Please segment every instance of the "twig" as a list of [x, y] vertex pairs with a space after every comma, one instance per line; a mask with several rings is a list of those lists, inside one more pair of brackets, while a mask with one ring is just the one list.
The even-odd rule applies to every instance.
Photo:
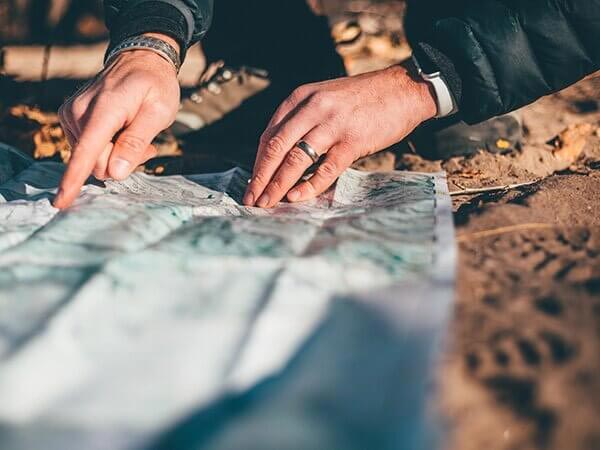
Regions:
[[471, 240], [476, 240], [476, 239], [504, 234], [516, 231], [530, 230], [535, 229], [547, 229], [554, 228], [558, 225], [553, 224], [543, 223], [526, 223], [524, 224], [514, 225], [501, 227], [494, 229], [477, 232], [469, 234], [464, 234], [457, 236], [457, 242], [462, 243], [467, 242]]
[[[532, 185], [539, 183], [542, 179], [537, 179], [532, 181], [521, 183], [508, 185], [488, 187], [484, 188], [469, 188], [457, 191], [450, 192], [450, 196], [454, 196], [471, 195], [490, 192], [506, 191]], [[460, 186], [455, 182], [453, 183], [458, 186]]]

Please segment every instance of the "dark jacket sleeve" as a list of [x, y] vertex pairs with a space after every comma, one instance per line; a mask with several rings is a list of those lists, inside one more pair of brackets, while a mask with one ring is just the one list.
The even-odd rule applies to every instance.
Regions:
[[441, 70], [457, 100], [462, 118], [469, 123], [476, 123], [511, 111], [530, 103], [543, 96], [566, 87], [600, 68], [600, 0], [454, 0], [415, 0], [409, 6], [406, 23], [408, 35], [416, 57], [426, 70]]
[[213, 0], [104, 0], [106, 22], [110, 31], [111, 47], [126, 38], [146, 32], [159, 32], [170, 36], [177, 40], [182, 47], [182, 57], [188, 47], [202, 38], [209, 28], [212, 19], [213, 5]]

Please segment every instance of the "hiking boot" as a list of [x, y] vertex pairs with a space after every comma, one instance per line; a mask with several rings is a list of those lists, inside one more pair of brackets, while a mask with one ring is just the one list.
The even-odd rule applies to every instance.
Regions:
[[187, 94], [182, 101], [174, 123], [171, 127], [172, 133], [177, 137], [181, 137], [205, 127], [221, 119], [227, 114], [237, 108], [246, 100], [266, 89], [270, 84], [267, 71], [261, 69], [246, 67], [236, 69], [226, 66], [222, 60], [210, 65], [202, 76], [197, 87]]

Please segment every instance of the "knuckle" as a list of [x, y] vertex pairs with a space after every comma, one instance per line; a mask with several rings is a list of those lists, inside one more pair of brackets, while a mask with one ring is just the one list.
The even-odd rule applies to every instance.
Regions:
[[331, 160], [326, 160], [318, 169], [319, 173], [323, 176], [327, 178], [329, 178], [336, 177], [338, 173], [339, 167], [339, 166], [335, 161]]
[[260, 137], [259, 142], [259, 144], [265, 147], [266, 147], [272, 135], [272, 133], [270, 129], [268, 129], [264, 131]]
[[279, 119], [283, 118], [288, 111], [294, 110], [301, 101], [301, 100], [293, 96], [289, 96], [286, 100], [285, 99], [279, 109], [277, 110], [276, 114]]
[[121, 148], [122, 149], [128, 152], [139, 154], [143, 153], [146, 148], [146, 143], [144, 139], [138, 136], [127, 134], [123, 134], [119, 139], [118, 143]]
[[317, 191], [312, 181], [309, 179], [303, 184], [302, 188], [304, 192], [305, 195], [314, 195]]
[[293, 104], [297, 104], [302, 101], [306, 94], [306, 87], [304, 86], [300, 86], [292, 91], [292, 92], [288, 98], [288, 101]]
[[252, 179], [252, 184], [256, 186], [256, 185], [260, 186], [264, 186], [265, 185], [267, 180], [263, 173], [259, 172], [255, 174]]
[[286, 103], [294, 107], [298, 105], [309, 97], [314, 90], [313, 86], [310, 84], [306, 84], [300, 86], [293, 90], [289, 97], [287, 98]]
[[269, 189], [272, 192], [277, 192], [282, 190], [283, 188], [283, 184], [281, 179], [277, 178], [276, 178], [271, 181]]
[[320, 134], [321, 133], [326, 137], [330, 139], [333, 139], [340, 134], [337, 128], [334, 124], [329, 121], [324, 121], [318, 126], [318, 130]]
[[291, 97], [300, 97], [304, 94], [305, 90], [305, 87], [303, 86], [299, 86], [293, 90], [290, 96]]
[[342, 140], [347, 146], [351, 146], [352, 143], [359, 142], [361, 135], [361, 131], [354, 128], [348, 128], [345, 132]]
[[270, 161], [278, 159], [279, 155], [281, 155], [284, 151], [284, 144], [283, 140], [280, 136], [276, 135], [268, 140], [265, 148], [264, 159]]
[[325, 93], [315, 93], [311, 98], [311, 102], [313, 106], [321, 110], [329, 110], [333, 105], [333, 101], [329, 95]]
[[305, 164], [308, 158], [301, 149], [293, 148], [288, 154], [286, 160], [286, 165], [293, 167], [299, 166]]

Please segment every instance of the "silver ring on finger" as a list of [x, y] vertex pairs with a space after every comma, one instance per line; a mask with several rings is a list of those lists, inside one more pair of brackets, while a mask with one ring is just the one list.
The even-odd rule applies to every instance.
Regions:
[[296, 144], [296, 148], [297, 147], [303, 151], [315, 164], [319, 161], [320, 157], [319, 153], [309, 144], [305, 141], [301, 140]]

